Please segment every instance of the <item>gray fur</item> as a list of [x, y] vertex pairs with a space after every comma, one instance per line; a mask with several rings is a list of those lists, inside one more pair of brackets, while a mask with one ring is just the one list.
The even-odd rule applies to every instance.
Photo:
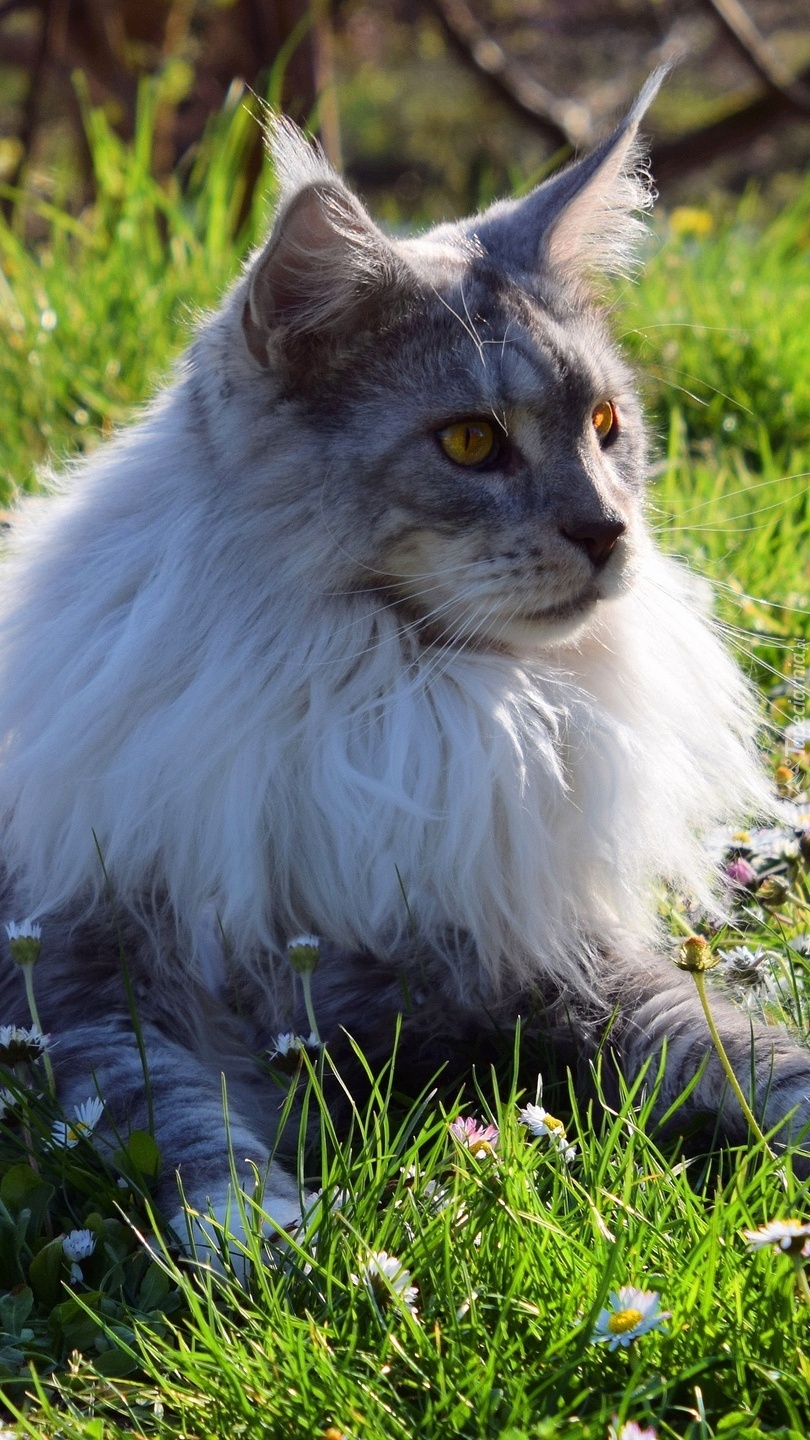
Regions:
[[[416, 1086], [490, 1052], [521, 1018], [583, 1074], [610, 1026], [607, 1051], [632, 1079], [668, 1045], [660, 1112], [703, 1066], [687, 1109], [742, 1137], [691, 983], [658, 954], [652, 880], [664, 874], [711, 904], [712, 876], [705, 830], [734, 812], [769, 804], [753, 741], [757, 717], [748, 689], [720, 646], [679, 569], [656, 555], [644, 523], [645, 433], [634, 381], [587, 289], [593, 264], [606, 268], [636, 231], [638, 123], [651, 92], [595, 155], [528, 197], [413, 241], [386, 238], [317, 153], [286, 126], [275, 137], [284, 187], [273, 231], [217, 314], [202, 326], [171, 388], [136, 427], [85, 464], [39, 524], [22, 530], [9, 570], [0, 632], [0, 799], [7, 878], [5, 918], [42, 917], [43, 953], [35, 978], [65, 1108], [100, 1090], [118, 1129], [146, 1124], [144, 1083], [120, 966], [126, 956], [148, 1055], [167, 1211], [176, 1209], [175, 1168], [195, 1206], [225, 1206], [229, 1176], [220, 1077], [227, 1077], [234, 1156], [242, 1183], [266, 1171], [265, 1205], [282, 1226], [296, 1213], [296, 1183], [271, 1159], [281, 1096], [261, 1063], [278, 1032], [308, 1028], [284, 943], [302, 929], [324, 937], [314, 984], [318, 1023], [339, 1064], [352, 1064], [347, 1032], [381, 1065], [402, 1023], [401, 1082]], [[798, 1107], [794, 1128], [810, 1120], [810, 1059], [785, 1033], [754, 1028], [759, 1113], [774, 1125]], [[465, 417], [488, 417], [502, 439], [494, 464], [461, 471], [439, 448], [436, 431]], [[717, 1019], [743, 1084], [751, 1072], [749, 1019], [718, 998]], [[0, 1020], [26, 1021], [22, 977], [6, 962], [0, 975]], [[594, 404], [609, 397], [621, 418], [617, 434], [600, 446], [589, 421]], [[609, 527], [618, 538], [597, 562], [582, 537]]]

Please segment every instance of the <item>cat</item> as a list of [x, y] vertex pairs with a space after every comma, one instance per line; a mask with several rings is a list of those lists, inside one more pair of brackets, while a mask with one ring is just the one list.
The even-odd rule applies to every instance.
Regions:
[[[652, 195], [637, 131], [661, 78], [657, 73], [604, 143], [527, 194], [416, 238], [386, 237], [316, 147], [281, 120], [271, 136], [279, 199], [269, 237], [215, 314], [201, 324], [171, 383], [132, 427], [71, 467], [55, 495], [20, 518], [4, 570], [0, 649], [0, 804], [6, 918], [38, 917], [44, 934], [35, 980], [65, 1110], [98, 1091], [117, 1129], [147, 1124], [144, 1078], [118, 955], [126, 953], [148, 1066], [156, 1134], [165, 1162], [157, 1200], [177, 1212], [176, 1170], [192, 1206], [224, 1215], [231, 1181], [220, 1087], [227, 1075], [231, 1141], [240, 1184], [261, 1171], [269, 1224], [294, 1225], [302, 1199], [292, 1173], [272, 1160], [279, 1093], [253, 1058], [308, 1024], [286, 943], [302, 930], [321, 938], [312, 1000], [321, 1037], [339, 1055], [347, 1031], [379, 1063], [402, 1023], [401, 1057], [418, 1077], [472, 1052], [479, 1038], [530, 1016], [572, 1064], [587, 1062], [611, 1024], [609, 1048], [631, 1080], [667, 1049], [659, 1112], [701, 1071], [680, 1118], [709, 1115], [732, 1140], [747, 1132], [713, 1051], [692, 982], [663, 951], [652, 886], [663, 876], [709, 905], [716, 890], [708, 834], [715, 825], [771, 805], [756, 749], [757, 704], [705, 615], [702, 591], [680, 563], [657, 552], [645, 519], [646, 435], [634, 377], [610, 335], [597, 280], [631, 267]], [[715, 1017], [742, 1082], [749, 1088], [753, 1043], [761, 1121], [796, 1137], [810, 1120], [810, 1053], [780, 1029], [754, 1025], [718, 995]], [[26, 1022], [21, 972], [7, 961], [0, 990], [0, 1020]]]

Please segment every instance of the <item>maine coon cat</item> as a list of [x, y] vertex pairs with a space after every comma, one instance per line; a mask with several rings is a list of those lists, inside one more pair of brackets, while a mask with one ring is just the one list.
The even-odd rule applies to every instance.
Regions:
[[[661, 875], [708, 901], [714, 880], [705, 835], [717, 823], [769, 805], [753, 742], [757, 717], [746, 684], [716, 638], [684, 567], [656, 552], [645, 519], [645, 433], [633, 376], [614, 343], [593, 289], [593, 276], [626, 268], [650, 197], [636, 135], [658, 77], [602, 146], [525, 196], [411, 240], [385, 237], [318, 151], [283, 123], [273, 133], [280, 197], [269, 239], [216, 313], [201, 325], [171, 384], [132, 428], [72, 469], [56, 495], [20, 525], [4, 573], [0, 645], [0, 800], [8, 918], [40, 917], [44, 933], [36, 986], [66, 1109], [99, 1090], [117, 1127], [145, 1124], [144, 1080], [118, 964], [121, 928], [148, 1056], [166, 1209], [176, 1209], [175, 1167], [195, 1205], [224, 1206], [229, 1176], [219, 1073], [227, 1073], [236, 1166], [267, 1172], [263, 1203], [281, 1226], [298, 1213], [298, 1186], [270, 1155], [278, 1093], [253, 1061], [279, 1032], [308, 1030], [285, 944], [301, 930], [323, 938], [313, 1000], [323, 1039], [338, 1049], [345, 1029], [375, 1058], [385, 1056], [401, 1013], [404, 1057], [426, 1076], [484, 1030], [533, 1015], [572, 1057], [588, 1058], [612, 1016], [611, 1049], [630, 1078], [668, 1042], [662, 1107], [705, 1065], [683, 1115], [717, 1114], [731, 1138], [745, 1127], [725, 1088], [691, 984], [659, 950], [651, 884]], [[754, 1029], [760, 1116], [796, 1134], [810, 1119], [810, 1054], [777, 1028]], [[751, 1079], [749, 1020], [718, 1000], [717, 1018], [744, 1085]], [[26, 1021], [21, 975], [7, 963], [0, 992], [0, 1021]]]

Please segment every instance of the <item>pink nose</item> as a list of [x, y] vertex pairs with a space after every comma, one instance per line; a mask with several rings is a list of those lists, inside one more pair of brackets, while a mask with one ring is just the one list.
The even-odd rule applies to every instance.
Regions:
[[619, 538], [627, 530], [623, 521], [616, 519], [588, 521], [561, 527], [561, 533], [573, 543], [584, 549], [590, 560], [597, 569], [605, 565]]

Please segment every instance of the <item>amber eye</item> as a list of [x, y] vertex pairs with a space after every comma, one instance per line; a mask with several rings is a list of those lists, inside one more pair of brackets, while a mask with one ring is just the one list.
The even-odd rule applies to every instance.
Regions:
[[457, 464], [467, 467], [474, 467], [482, 464], [493, 457], [497, 449], [498, 440], [495, 428], [486, 420], [472, 419], [452, 423], [437, 431], [437, 438], [446, 455]]
[[617, 414], [614, 406], [610, 401], [606, 400], [598, 403], [592, 411], [591, 420], [598, 439], [602, 442], [616, 429], [618, 422]]

